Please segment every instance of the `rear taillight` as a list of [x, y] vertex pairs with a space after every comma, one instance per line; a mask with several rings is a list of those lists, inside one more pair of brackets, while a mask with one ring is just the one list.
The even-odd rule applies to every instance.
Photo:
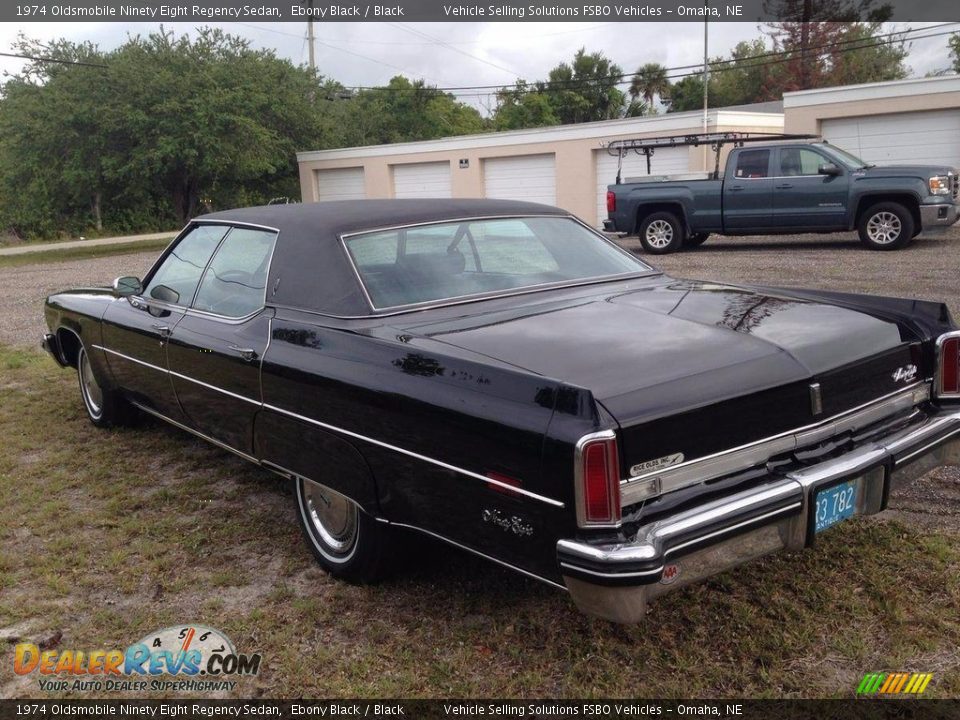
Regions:
[[616, 197], [614, 191], [608, 191], [606, 195], [606, 208], [608, 213], [612, 213], [616, 211]]
[[580, 527], [617, 527], [621, 520], [619, 463], [616, 437], [613, 431], [604, 431], [586, 436], [580, 440], [577, 446], [576, 463], [577, 520]]
[[936, 394], [941, 397], [949, 397], [953, 398], [960, 397], [960, 333], [951, 333], [938, 338], [938, 360], [936, 390]]

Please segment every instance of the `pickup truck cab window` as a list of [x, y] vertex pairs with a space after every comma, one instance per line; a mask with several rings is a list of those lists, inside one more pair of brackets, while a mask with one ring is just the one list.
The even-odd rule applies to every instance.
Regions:
[[374, 309], [380, 310], [431, 302], [437, 302], [546, 285], [596, 280], [651, 271], [649, 267], [571, 218], [546, 216], [503, 219], [480, 219], [409, 227], [344, 237], [345, 246]]
[[786, 147], [780, 150], [780, 164], [778, 175], [782, 177], [803, 176], [809, 176], [818, 175], [820, 165], [830, 160], [828, 158], [810, 149]]
[[235, 318], [245, 317], [261, 308], [264, 303], [269, 264], [277, 233], [264, 230], [238, 227], [232, 229], [223, 240], [202, 278], [193, 305], [194, 309]]
[[202, 225], [194, 228], [178, 242], [162, 261], [148, 282], [144, 292], [146, 297], [177, 305], [189, 306], [200, 281], [203, 272], [216, 248], [228, 230], [224, 225]]
[[763, 150], [757, 150], [741, 151], [737, 160], [735, 175], [738, 178], [746, 178], [751, 179], [768, 177], [769, 160], [770, 152], [767, 148]]

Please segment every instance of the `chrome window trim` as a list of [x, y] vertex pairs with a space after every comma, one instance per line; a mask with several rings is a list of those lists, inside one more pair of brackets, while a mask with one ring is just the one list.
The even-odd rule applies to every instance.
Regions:
[[[574, 472], [575, 504], [577, 524], [579, 528], [600, 529], [615, 529], [621, 527], [622, 521], [610, 522], [603, 522], [589, 521], [586, 517], [585, 498], [583, 492], [584, 479], [583, 474], [583, 450], [590, 443], [596, 441], [617, 440], [616, 432], [612, 428], [583, 435], [576, 443], [574, 457]], [[621, 479], [620, 488], [622, 493], [623, 483]], [[621, 496], [621, 509], [624, 503]]]
[[[662, 274], [575, 216], [567, 214], [539, 213], [481, 216], [471, 216], [432, 221], [403, 224], [342, 233], [337, 237], [364, 296], [374, 316], [381, 317], [407, 313], [418, 310], [452, 306], [478, 301], [523, 295], [541, 291], [632, 279]], [[439, 225], [469, 222], [520, 219], [526, 218], [553, 218], [571, 220], [620, 253], [649, 269], [635, 272], [547, 283], [540, 283], [507, 290], [478, 293], [428, 301], [383, 307], [376, 306], [368, 292], [358, 268], [346, 244], [349, 238], [386, 232]]]
[[621, 505], [625, 507], [650, 497], [643, 481], [658, 478], [661, 484], [660, 495], [712, 479], [757, 466], [775, 455], [812, 444], [849, 429], [856, 429], [884, 419], [901, 410], [906, 410], [930, 398], [930, 381], [921, 381], [907, 387], [813, 424], [797, 428], [743, 445], [682, 463], [660, 471], [654, 470], [638, 476], [621, 480]]
[[[131, 296], [131, 298], [146, 304], [152, 304], [168, 310], [178, 310], [188, 314], [201, 314], [226, 321], [243, 322], [253, 317], [267, 306], [266, 297], [277, 247], [279, 240], [280, 230], [275, 227], [239, 221], [218, 219], [203, 219], [197, 218], [187, 223], [163, 250], [143, 277], [144, 290], [158, 267], [168, 255], [170, 250], [196, 225], [222, 225], [228, 228], [212, 253], [202, 271], [200, 281], [189, 304], [185, 305], [172, 304], [142, 295]], [[260, 308], [245, 316], [238, 318], [192, 308], [197, 293], [209, 266], [226, 238], [234, 227], [256, 229], [275, 232], [276, 236], [267, 270], [267, 283], [264, 289], [264, 300]]]
[[937, 339], [935, 345], [935, 354], [936, 360], [933, 385], [935, 397], [942, 398], [951, 400], [960, 399], [960, 393], [944, 393], [942, 386], [942, 374], [941, 370], [943, 346], [946, 341], [960, 337], [960, 330], [942, 334]]
[[415, 458], [460, 474], [480, 480], [488, 484], [495, 485], [514, 494], [519, 494], [559, 508], [565, 507], [562, 502], [486, 476], [379, 440], [287, 410], [264, 402], [263, 408], [315, 425], [323, 429], [334, 431], [362, 441], [367, 442], [404, 455]]

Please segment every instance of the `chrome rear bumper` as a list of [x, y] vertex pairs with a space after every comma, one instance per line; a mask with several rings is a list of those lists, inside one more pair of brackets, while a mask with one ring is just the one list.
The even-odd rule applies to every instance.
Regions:
[[890, 491], [942, 465], [960, 465], [960, 408], [928, 414], [919, 422], [828, 461], [793, 472], [754, 489], [699, 506], [640, 528], [632, 542], [613, 544], [594, 544], [573, 540], [559, 540], [556, 550], [564, 581], [578, 607], [586, 613], [618, 622], [629, 623], [641, 621], [650, 599], [761, 556], [781, 550], [799, 550], [814, 543], [813, 503], [818, 491], [836, 483], [853, 480], [857, 482], [857, 515], [872, 515], [886, 508]]

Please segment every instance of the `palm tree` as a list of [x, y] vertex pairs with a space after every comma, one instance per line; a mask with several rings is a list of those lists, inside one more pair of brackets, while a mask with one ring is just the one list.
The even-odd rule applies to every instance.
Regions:
[[634, 99], [642, 97], [647, 107], [652, 111], [655, 97], [664, 97], [672, 87], [667, 74], [667, 68], [657, 63], [648, 63], [638, 68], [633, 78], [629, 90], [630, 96]]

